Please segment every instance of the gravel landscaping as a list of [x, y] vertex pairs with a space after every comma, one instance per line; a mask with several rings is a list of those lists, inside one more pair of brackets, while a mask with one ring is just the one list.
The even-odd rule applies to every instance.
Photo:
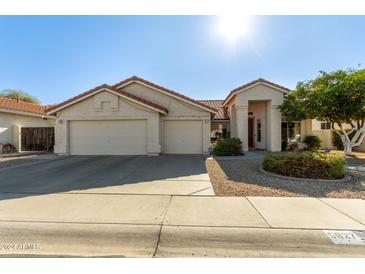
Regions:
[[[276, 178], [262, 173], [258, 170], [262, 164], [262, 159], [242, 160], [218, 160], [210, 159], [206, 161], [207, 169], [216, 195], [221, 196], [263, 196], [280, 197], [284, 196], [289, 197], [307, 196], [314, 197], [353, 198], [358, 198], [365, 199], [365, 173], [357, 171], [346, 172], [353, 177], [350, 182], [342, 183], [334, 181], [326, 182], [319, 182], [315, 180], [307, 181], [303, 181], [292, 179], [284, 179]], [[357, 161], [357, 165], [362, 163]]]

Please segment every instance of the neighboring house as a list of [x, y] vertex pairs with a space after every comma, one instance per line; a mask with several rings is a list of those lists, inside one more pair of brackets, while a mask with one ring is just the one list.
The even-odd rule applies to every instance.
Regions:
[[[330, 122], [319, 121], [315, 119], [309, 119], [300, 122], [301, 124], [301, 128], [298, 133], [299, 133], [300, 137], [300, 141], [304, 140], [305, 136], [312, 135], [318, 136], [321, 140], [322, 142], [321, 144], [322, 148], [338, 149], [334, 146], [333, 141], [333, 135], [332, 131], [331, 124]], [[356, 147], [354, 147], [354, 151], [365, 151], [365, 141], [363, 141], [363, 142], [360, 146]], [[349, 124], [345, 124], [343, 128], [350, 130], [351, 126]]]
[[317, 136], [321, 139], [322, 143], [321, 144], [322, 148], [328, 148], [335, 149], [335, 148], [332, 141], [332, 136], [331, 123], [326, 122], [322, 122], [314, 119], [306, 119], [308, 120], [301, 121], [301, 126], [300, 130], [296, 131], [301, 135], [299, 141], [304, 141], [305, 136], [313, 135]]
[[[54, 127], [55, 121], [55, 117], [46, 115], [45, 111], [46, 107], [44, 106], [6, 98], [4, 97], [0, 97], [0, 144], [11, 144], [16, 147], [18, 151], [22, 151], [22, 129], [27, 128], [35, 130], [41, 128], [50, 128]], [[25, 130], [23, 130], [23, 138], [24, 134]], [[23, 147], [23, 151], [27, 149]]]

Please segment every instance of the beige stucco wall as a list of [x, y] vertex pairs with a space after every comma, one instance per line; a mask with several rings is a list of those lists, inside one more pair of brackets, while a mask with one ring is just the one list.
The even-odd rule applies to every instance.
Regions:
[[4, 144], [9, 143], [14, 145], [19, 151], [20, 141], [21, 127], [50, 127], [55, 125], [55, 119], [49, 119], [45, 120], [41, 117], [38, 117], [26, 115], [22, 115], [13, 113], [0, 112], [0, 143]]
[[159, 141], [159, 112], [152, 110], [111, 93], [106, 90], [69, 107], [57, 113], [58, 120], [56, 125], [55, 134], [55, 152], [61, 154], [69, 154], [69, 125], [71, 120], [119, 120], [142, 119], [147, 119], [147, 145], [149, 154], [155, 154], [160, 153], [161, 149]]
[[307, 120], [303, 120], [300, 122], [301, 130], [300, 128], [301, 136], [301, 142], [303, 142], [305, 137], [305, 136], [312, 135], [313, 135], [313, 120], [309, 119], [305, 119]]
[[[240, 92], [228, 102], [228, 106], [231, 107], [234, 114], [231, 118], [231, 131], [233, 129], [233, 136], [241, 139], [243, 143], [243, 150], [248, 152], [248, 118], [249, 106], [250, 104], [259, 102], [265, 104], [266, 117], [262, 120], [266, 125], [263, 137], [266, 141], [266, 145], [265, 148], [270, 151], [281, 151], [281, 112], [279, 111], [279, 107], [282, 103], [284, 98], [283, 92], [277, 90], [262, 84], [260, 84]], [[264, 147], [262, 142], [259, 147]]]
[[301, 141], [304, 141], [305, 137], [311, 135], [318, 136], [321, 140], [322, 141], [321, 146], [323, 148], [329, 148], [333, 149], [335, 148], [332, 141], [332, 132], [330, 129], [326, 130], [322, 130], [321, 127], [321, 121], [319, 121], [315, 119], [309, 119], [301, 121]]
[[309, 120], [311, 125], [311, 129], [309, 129], [305, 132], [305, 136], [304, 134], [302, 134], [304, 139], [306, 135], [312, 135], [318, 136], [321, 140], [322, 141], [321, 146], [323, 148], [329, 148], [333, 149], [335, 148], [332, 141], [332, 130], [328, 129], [323, 130], [322, 128], [321, 130], [321, 121], [314, 119], [313, 120]]
[[313, 130], [313, 135], [318, 136], [321, 140], [321, 147], [324, 148], [329, 148], [333, 149], [335, 148], [332, 141], [332, 131], [330, 130]]
[[122, 90], [140, 97], [162, 106], [168, 109], [168, 113], [165, 117], [164, 115], [160, 117], [159, 127], [160, 131], [160, 142], [163, 153], [164, 141], [164, 133], [164, 120], [202, 120], [203, 142], [203, 152], [207, 153], [210, 146], [211, 118], [211, 113], [200, 108], [196, 107], [191, 104], [161, 93], [161, 92], [155, 90], [137, 83], [134, 83], [122, 88]]

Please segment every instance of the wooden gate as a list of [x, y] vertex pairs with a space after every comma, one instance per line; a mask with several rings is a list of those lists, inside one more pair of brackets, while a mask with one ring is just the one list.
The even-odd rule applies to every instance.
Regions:
[[44, 151], [53, 152], [54, 144], [54, 127], [21, 127], [21, 151]]

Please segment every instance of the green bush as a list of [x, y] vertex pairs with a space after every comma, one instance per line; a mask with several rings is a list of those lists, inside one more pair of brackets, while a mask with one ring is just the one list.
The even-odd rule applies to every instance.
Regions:
[[[342, 141], [339, 135], [334, 131], [332, 131], [332, 142], [335, 147], [339, 150], [343, 150], [344, 148]], [[352, 138], [355, 134], [355, 132], [354, 132], [349, 135], [350, 141]]]
[[213, 148], [212, 155], [217, 156], [233, 156], [242, 155], [242, 143], [240, 139], [238, 138], [220, 138], [213, 144]]
[[317, 136], [307, 136], [304, 138], [304, 142], [307, 146], [309, 150], [314, 151], [318, 150], [321, 146], [321, 139]]
[[264, 170], [285, 176], [304, 178], [321, 179], [336, 179], [344, 177], [344, 160], [343, 156], [336, 154], [327, 154], [307, 151], [305, 152], [293, 152], [269, 155], [264, 158], [263, 165]]

